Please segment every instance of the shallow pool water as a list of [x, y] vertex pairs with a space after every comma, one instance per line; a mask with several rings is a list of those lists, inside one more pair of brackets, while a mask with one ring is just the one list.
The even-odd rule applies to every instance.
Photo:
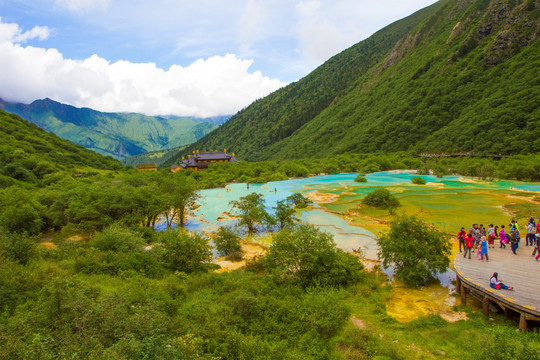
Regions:
[[[302, 193], [315, 201], [314, 206], [298, 211], [297, 215], [302, 223], [311, 224], [332, 234], [338, 246], [346, 251], [361, 250], [364, 258], [377, 260], [376, 234], [386, 230], [386, 222], [393, 218], [387, 211], [360, 206], [361, 199], [375, 188], [385, 187], [397, 196], [401, 203], [397, 213], [413, 214], [434, 225], [441, 230], [450, 234], [457, 234], [461, 226], [467, 229], [474, 223], [493, 224], [497, 225], [508, 224], [514, 216], [524, 225], [528, 216], [540, 216], [540, 204], [533, 198], [540, 193], [540, 184], [511, 181], [497, 181], [489, 182], [455, 176], [440, 178], [429, 175], [421, 175], [426, 181], [427, 185], [413, 185], [411, 178], [418, 175], [413, 172], [391, 171], [366, 174], [367, 183], [355, 183], [356, 173], [348, 174], [326, 175], [261, 184], [231, 184], [226, 187], [201, 191], [200, 205], [186, 226], [189, 230], [210, 232], [215, 231], [221, 226], [236, 222], [223, 213], [232, 211], [230, 202], [253, 192], [264, 194], [267, 211], [272, 212], [277, 202], [296, 192]], [[451, 310], [455, 300], [452, 281], [455, 277], [451, 269], [438, 276], [439, 283], [413, 290], [395, 282], [387, 308], [388, 313], [401, 321], [409, 321], [421, 315], [437, 313], [451, 321], [462, 319]], [[392, 269], [384, 269], [391, 279]], [[454, 254], [458, 250], [454, 244]]]
[[[357, 173], [330, 175], [325, 175], [260, 184], [232, 184], [224, 188], [201, 190], [200, 206], [187, 224], [188, 230], [213, 232], [221, 226], [235, 222], [222, 213], [231, 211], [230, 202], [253, 192], [264, 194], [267, 211], [272, 212], [276, 203], [294, 193], [299, 192], [315, 200], [315, 205], [309, 209], [298, 211], [300, 222], [311, 224], [331, 233], [339, 247], [347, 251], [361, 249], [367, 259], [377, 259], [376, 234], [386, 227], [379, 220], [390, 220], [391, 216], [385, 211], [360, 206], [361, 199], [374, 188], [385, 187], [398, 197], [402, 205], [397, 211], [416, 215], [433, 224], [443, 231], [453, 234], [458, 232], [461, 225], [468, 229], [472, 223], [495, 224], [508, 224], [512, 217], [524, 218], [533, 214], [537, 217], [540, 212], [540, 205], [532, 200], [531, 191], [540, 193], [540, 184], [511, 181], [497, 181], [489, 182], [455, 176], [440, 178], [430, 175], [419, 175], [426, 180], [427, 185], [413, 185], [410, 178], [418, 175], [413, 172], [399, 171], [390, 171], [366, 174], [367, 183], [354, 183]], [[520, 209], [520, 213], [512, 213]]]

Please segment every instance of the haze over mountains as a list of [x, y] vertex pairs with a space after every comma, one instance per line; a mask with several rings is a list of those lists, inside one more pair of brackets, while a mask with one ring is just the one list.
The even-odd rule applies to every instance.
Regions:
[[369, 38], [338, 54], [304, 78], [261, 99], [238, 113], [222, 126], [179, 153], [173, 160], [196, 149], [228, 148], [235, 152], [240, 159], [251, 160], [319, 157], [349, 152], [388, 152], [410, 150], [418, 152], [450, 152], [463, 151], [510, 154], [540, 152], [540, 51], [537, 39], [540, 32], [540, 10], [538, 1], [443, 0], [379, 31]]
[[16, 114], [61, 137], [104, 155], [110, 155], [118, 159], [153, 151], [183, 146], [194, 142], [228, 119], [228, 116], [200, 119], [170, 116], [166, 117], [150, 116], [133, 113], [106, 113], [87, 108], [78, 108], [48, 99], [36, 100], [30, 104], [10, 103], [0, 100], [0, 108]]

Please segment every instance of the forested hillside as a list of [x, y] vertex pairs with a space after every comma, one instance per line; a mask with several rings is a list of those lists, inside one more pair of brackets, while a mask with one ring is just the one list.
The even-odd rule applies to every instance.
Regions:
[[222, 117], [203, 119], [179, 118], [168, 118], [131, 113], [106, 113], [86, 108], [78, 108], [56, 102], [50, 99], [33, 101], [30, 105], [0, 101], [0, 108], [18, 115], [61, 137], [69, 140], [104, 155], [110, 155], [119, 159], [148, 152], [182, 146], [195, 142], [213, 129], [225, 119]]
[[451, 152], [462, 151], [510, 154], [540, 152], [540, 78], [538, 74], [540, 50], [537, 39], [540, 29], [539, 1], [443, 0], [383, 29], [368, 39], [335, 56], [306, 77], [254, 103], [237, 114], [221, 127], [186, 149], [186, 154], [195, 149], [226, 148], [236, 152], [238, 158], [250, 160], [320, 157], [347, 152], [391, 152], [409, 150], [420, 152]]
[[49, 179], [56, 173], [68, 170], [83, 169], [87, 168], [117, 170], [123, 167], [117, 160], [110, 157], [105, 157], [66, 140], [60, 138], [54, 134], [48, 133], [37, 126], [13, 114], [8, 114], [0, 109], [0, 188], [13, 184], [19, 181], [31, 183]]

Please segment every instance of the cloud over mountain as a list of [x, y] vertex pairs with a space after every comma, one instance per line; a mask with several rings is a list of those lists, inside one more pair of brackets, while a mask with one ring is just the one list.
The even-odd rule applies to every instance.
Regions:
[[203, 117], [233, 113], [286, 84], [282, 82], [265, 76], [259, 71], [249, 72], [253, 60], [243, 60], [232, 54], [199, 59], [187, 66], [173, 65], [166, 69], [161, 69], [154, 63], [135, 63], [123, 60], [112, 62], [95, 54], [83, 60], [65, 58], [57, 49], [52, 48], [48, 49], [24, 45], [25, 41], [32, 39], [46, 39], [50, 34], [48, 27], [37, 27], [25, 32], [16, 24], [2, 22], [0, 17], [0, 81], [2, 85], [0, 96], [9, 101], [31, 102], [36, 99], [48, 97], [58, 101], [80, 107], [89, 107], [102, 111], [114, 111], [139, 112], [149, 114], [171, 114]]

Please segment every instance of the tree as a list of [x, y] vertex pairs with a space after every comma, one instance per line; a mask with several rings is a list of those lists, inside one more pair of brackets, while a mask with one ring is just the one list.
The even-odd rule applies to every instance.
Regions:
[[295, 209], [289, 205], [288, 200], [280, 200], [274, 208], [276, 210], [274, 215], [277, 223], [278, 223], [280, 230], [288, 226], [293, 225], [295, 221], [298, 221], [298, 218], [295, 217]]
[[91, 245], [96, 248], [103, 251], [125, 252], [142, 251], [142, 247], [145, 242], [141, 236], [130, 229], [118, 224], [113, 224], [105, 229], [100, 233], [97, 234], [91, 241]]
[[445, 272], [449, 264], [449, 257], [451, 248], [449, 239], [446, 235], [434, 228], [422, 222], [414, 216], [408, 216], [404, 215], [391, 222], [390, 226], [390, 230], [384, 234], [377, 240], [380, 248], [378, 255], [383, 261], [383, 267], [394, 266], [396, 276], [407, 285], [422, 285], [432, 280], [437, 272]]
[[198, 192], [199, 188], [194, 180], [179, 174], [174, 174], [169, 177], [163, 179], [162, 186], [163, 191], [167, 194], [166, 201], [168, 208], [165, 212], [167, 227], [170, 228], [175, 218], [178, 218], [178, 225], [183, 228], [190, 211], [194, 206], [196, 202], [200, 197]]
[[313, 202], [307, 198], [300, 193], [297, 192], [287, 197], [287, 201], [289, 204], [293, 204], [297, 208], [305, 208]]
[[11, 260], [16, 261], [25, 266], [35, 254], [37, 245], [36, 238], [24, 233], [10, 233], [8, 234], [0, 234], [0, 256], [2, 251], [8, 259]]
[[399, 200], [386, 189], [382, 188], [373, 191], [366, 195], [362, 200], [363, 204], [389, 210], [390, 214], [393, 214], [395, 209], [400, 205]]
[[359, 280], [362, 265], [354, 255], [346, 253], [337, 247], [331, 235], [312, 226], [306, 225], [299, 225], [293, 228], [286, 228], [275, 235], [272, 244], [264, 261], [269, 269], [276, 271], [278, 275], [298, 281], [303, 287], [318, 286], [346, 286]]
[[426, 180], [419, 176], [416, 176], [411, 178], [412, 183], [418, 185], [424, 185], [426, 184]]
[[3, 227], [7, 232], [27, 233], [31, 235], [36, 235], [42, 231], [44, 223], [41, 215], [45, 212], [45, 207], [38, 202], [35, 198], [35, 194], [30, 191], [20, 188], [12, 187], [0, 191], [0, 227]]
[[354, 181], [356, 182], [363, 183], [367, 182], [367, 180], [364, 174], [359, 174], [355, 177]]
[[231, 228], [225, 227], [220, 227], [217, 233], [213, 239], [217, 251], [222, 255], [227, 256], [228, 259], [233, 260], [241, 260], [242, 256], [242, 248], [239, 237]]
[[187, 273], [208, 270], [208, 266], [212, 259], [212, 254], [211, 247], [207, 238], [202, 235], [195, 233], [191, 233], [183, 229], [174, 229], [158, 233], [157, 239], [162, 245], [162, 252], [161, 257], [164, 264], [173, 271], [179, 271]]
[[242, 197], [237, 201], [231, 201], [229, 205], [232, 205], [232, 212], [235, 216], [239, 216], [240, 218], [238, 225], [247, 227], [248, 234], [252, 234], [257, 231], [257, 224], [264, 224], [269, 222], [270, 218], [264, 207], [264, 199], [262, 194], [252, 193], [244, 197]]

